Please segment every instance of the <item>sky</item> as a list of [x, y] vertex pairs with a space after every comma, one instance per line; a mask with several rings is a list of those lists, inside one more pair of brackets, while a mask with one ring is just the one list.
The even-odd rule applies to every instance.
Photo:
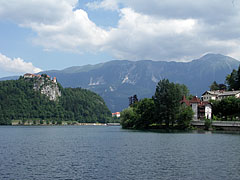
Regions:
[[0, 77], [19, 75], [26, 73], [36, 73], [43, 70], [63, 69], [67, 67], [101, 63], [113, 60], [130, 60], [179, 61], [187, 61], [198, 58], [207, 53], [218, 53], [230, 56], [240, 60], [240, 0], [199, 0], [197, 1], [189, 0], [98, 0], [0, 0]]

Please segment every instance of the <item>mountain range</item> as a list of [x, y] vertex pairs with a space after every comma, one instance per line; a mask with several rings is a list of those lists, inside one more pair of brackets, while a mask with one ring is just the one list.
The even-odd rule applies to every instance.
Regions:
[[94, 65], [76, 66], [60, 70], [54, 70], [42, 72], [40, 73], [45, 73], [53, 77], [57, 77], [57, 80], [65, 87], [82, 87], [93, 91], [102, 96], [110, 110], [113, 112], [120, 111], [128, 106], [128, 97], [133, 96], [135, 93], [139, 98], [150, 97], [154, 94], [157, 82], [162, 79], [166, 78], [175, 83], [185, 84], [189, 89], [191, 94], [201, 96], [202, 93], [207, 90], [213, 81], [217, 81], [219, 83], [224, 83], [226, 75], [230, 73], [233, 69], [237, 69], [240, 63], [239, 61], [230, 57], [219, 54], [208, 54], [200, 58], [187, 62], [173, 62], [144, 60], [138, 61], [116, 60], [104, 63]]

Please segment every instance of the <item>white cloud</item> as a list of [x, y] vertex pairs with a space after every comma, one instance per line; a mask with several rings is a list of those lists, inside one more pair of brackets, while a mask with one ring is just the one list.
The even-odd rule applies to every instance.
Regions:
[[116, 0], [105, 0], [103, 1], [98, 1], [90, 2], [86, 4], [88, 8], [89, 7], [91, 9], [98, 9], [102, 8], [106, 10], [117, 10], [119, 9], [118, 5], [118, 1]]
[[5, 0], [0, 0], [0, 18], [10, 20], [22, 25], [26, 25], [27, 26], [32, 23], [52, 23], [60, 21], [64, 18], [68, 16], [72, 11], [72, 9], [77, 2], [77, 0], [30, 0], [32, 1], [26, 0], [11, 0], [3, 1]]
[[1, 69], [7, 72], [18, 73], [37, 73], [43, 70], [39, 69], [41, 68], [34, 67], [32, 63], [30, 62], [25, 62], [23, 59], [19, 58], [14, 58], [12, 59], [0, 53], [0, 69]]
[[33, 41], [37, 44], [41, 45], [47, 49], [57, 49], [71, 51], [79, 52], [94, 51], [101, 49], [108, 35], [106, 31], [98, 27], [91, 21], [90, 21], [86, 12], [80, 9], [73, 12], [68, 18], [61, 21], [57, 23], [48, 25], [49, 24], [31, 24], [31, 27], [36, 33], [37, 31], [38, 37]]

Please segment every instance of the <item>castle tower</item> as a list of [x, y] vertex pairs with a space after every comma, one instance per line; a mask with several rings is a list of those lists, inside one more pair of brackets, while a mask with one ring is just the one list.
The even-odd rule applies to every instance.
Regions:
[[57, 83], [56, 77], [54, 77], [53, 80], [54, 83]]

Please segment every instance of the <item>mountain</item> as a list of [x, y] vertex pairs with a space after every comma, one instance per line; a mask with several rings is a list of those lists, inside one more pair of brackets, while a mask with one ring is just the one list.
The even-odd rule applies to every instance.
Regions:
[[201, 96], [202, 93], [207, 90], [213, 81], [217, 81], [219, 83], [224, 83], [226, 75], [230, 73], [234, 68], [238, 68], [240, 61], [237, 60], [230, 57], [219, 54], [208, 54], [198, 59], [193, 60], [190, 62], [176, 62], [154, 61], [146, 60], [138, 61], [116, 60], [95, 65], [91, 65], [71, 67], [63, 70], [49, 71], [43, 72], [52, 76], [56, 76], [61, 84], [65, 87], [80, 87], [92, 90], [100, 95], [105, 101], [112, 112], [120, 111], [128, 106], [128, 97], [137, 94], [139, 98], [150, 97], [154, 94], [156, 85], [161, 79], [166, 78], [173, 82], [184, 84], [190, 89], [190, 94]]
[[190, 89], [190, 94], [201, 96], [202, 93], [207, 90], [213, 81], [217, 81], [219, 83], [224, 83], [226, 75], [230, 73], [234, 69], [238, 68], [240, 61], [237, 60], [230, 57], [219, 54], [208, 54], [198, 59], [193, 60], [190, 62], [176, 62], [154, 61], [146, 60], [138, 61], [116, 60], [95, 65], [78, 66], [72, 67], [62, 70], [56, 70], [43, 72], [51, 76], [56, 76], [59, 82], [65, 87], [80, 87], [92, 90], [100, 95], [105, 101], [107, 105], [112, 112], [120, 111], [128, 106], [128, 97], [137, 94], [139, 98], [150, 97], [154, 94], [156, 86], [160, 79], [167, 78], [172, 82], [184, 84]]
[[100, 96], [95, 93], [85, 89], [77, 88], [63, 88], [55, 79], [51, 80], [47, 75], [37, 76], [30, 76], [31, 74], [28, 77], [24, 76], [16, 80], [0, 81], [0, 125], [10, 124], [15, 120], [24, 125], [26, 121], [35, 123], [40, 121], [45, 122], [58, 122], [59, 125], [62, 121], [66, 121], [69, 123], [75, 122], [84, 123], [95, 123], [97, 122], [104, 123], [111, 119], [111, 113]]
[[1, 78], [0, 77], [0, 81], [11, 80], [16, 80], [20, 77], [18, 76], [10, 76]]

